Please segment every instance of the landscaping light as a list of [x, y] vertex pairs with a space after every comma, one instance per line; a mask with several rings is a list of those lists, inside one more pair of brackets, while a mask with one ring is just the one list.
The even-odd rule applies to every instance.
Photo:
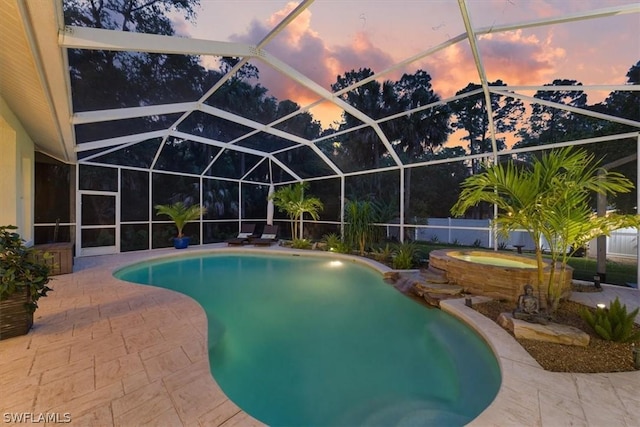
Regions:
[[598, 309], [600, 309], [604, 310], [606, 308], [606, 304], [600, 303], [598, 303], [597, 306]]

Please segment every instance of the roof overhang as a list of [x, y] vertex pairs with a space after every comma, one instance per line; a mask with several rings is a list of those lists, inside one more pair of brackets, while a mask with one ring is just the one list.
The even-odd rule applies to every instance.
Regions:
[[69, 120], [72, 110], [68, 87], [68, 77], [65, 51], [58, 46], [58, 30], [63, 27], [61, 1], [43, 1], [5, 0], [0, 9], [0, 95], [21, 123], [34, 142], [37, 150], [64, 162], [76, 162], [73, 129]]

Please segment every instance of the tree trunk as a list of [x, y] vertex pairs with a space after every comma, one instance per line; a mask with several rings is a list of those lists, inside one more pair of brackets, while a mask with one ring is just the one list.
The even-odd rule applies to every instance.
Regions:
[[535, 245], [535, 252], [537, 264], [538, 281], [537, 285], [538, 291], [538, 297], [540, 301], [542, 300], [540, 297], [543, 284], [544, 280], [544, 264], [542, 256], [542, 251], [538, 242]]
[[[411, 191], [411, 168], [406, 168], [404, 172], [405, 172], [404, 190], [404, 210], [403, 215], [405, 224], [410, 223], [410, 213], [411, 213], [410, 209], [411, 205], [410, 199]], [[405, 234], [406, 236], [406, 231]]]

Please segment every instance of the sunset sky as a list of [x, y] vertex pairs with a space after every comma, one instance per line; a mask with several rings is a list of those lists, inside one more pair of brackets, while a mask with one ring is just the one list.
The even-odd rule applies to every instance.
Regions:
[[[374, 1], [352, 0], [317, 0], [280, 34], [264, 47], [268, 52], [287, 63], [327, 89], [336, 81], [336, 76], [349, 70], [367, 67], [378, 73], [398, 62], [446, 41], [465, 32], [457, 0], [380, 0]], [[578, 80], [584, 84], [624, 84], [630, 67], [640, 59], [640, 13], [492, 34], [481, 36], [478, 44], [489, 82], [499, 79], [510, 85], [543, 85], [562, 78]], [[175, 24], [179, 34], [193, 38], [250, 43], [255, 45], [299, 2], [267, 0], [202, 0], [195, 25], [176, 18]], [[638, 4], [627, 0], [467, 0], [471, 23], [476, 28], [518, 23], [621, 5]], [[451, 96], [471, 82], [480, 83], [468, 43], [464, 41], [411, 64], [404, 72], [414, 73], [418, 69], [426, 70], [431, 75], [434, 89], [443, 99]], [[278, 99], [291, 99], [304, 106], [318, 99], [311, 94], [263, 63], [253, 62], [260, 70], [260, 82]], [[335, 109], [317, 108], [311, 112], [327, 126], [335, 118]], [[608, 93], [590, 91], [588, 95], [589, 103], [600, 102]], [[397, 80], [402, 73], [384, 75], [385, 79]], [[216, 64], [212, 58], [203, 58], [204, 64]]]

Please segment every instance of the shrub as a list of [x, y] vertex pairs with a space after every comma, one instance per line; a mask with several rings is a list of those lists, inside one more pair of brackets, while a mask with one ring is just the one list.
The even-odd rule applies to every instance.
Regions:
[[630, 342], [640, 340], [640, 332], [633, 332], [634, 320], [640, 309], [636, 308], [632, 313], [627, 313], [626, 305], [622, 305], [617, 297], [607, 309], [598, 308], [594, 312], [586, 308], [580, 311], [580, 315], [595, 331], [599, 336], [606, 340], [620, 342]]
[[309, 249], [312, 247], [312, 243], [309, 240], [305, 239], [293, 239], [291, 244], [292, 248], [299, 249]]
[[415, 260], [419, 252], [417, 245], [413, 243], [409, 242], [405, 242], [397, 245], [394, 251], [393, 266], [394, 269], [409, 269], [413, 267], [415, 263]]
[[328, 251], [347, 254], [351, 253], [351, 246], [347, 242], [343, 241], [338, 234], [334, 233], [330, 233], [323, 236], [323, 240], [324, 240], [327, 246]]
[[339, 235], [335, 233], [331, 233], [323, 236], [323, 240], [326, 244], [327, 246], [327, 250], [332, 251], [336, 251], [336, 248], [342, 243], [341, 239]]
[[344, 208], [345, 230], [345, 240], [351, 245], [358, 247], [360, 255], [363, 256], [365, 251], [370, 244], [375, 233], [375, 228], [373, 225], [377, 217], [376, 206], [372, 202], [359, 200], [351, 200], [346, 203]]
[[334, 246], [334, 252], [346, 254], [351, 254], [352, 250], [351, 246], [346, 242], [339, 242], [335, 248]]
[[48, 254], [44, 254], [41, 261], [37, 252], [34, 248], [25, 246], [23, 239], [15, 231], [18, 227], [10, 225], [8, 226], [0, 226], [0, 300], [6, 299], [15, 293], [23, 292], [27, 289], [31, 299], [27, 304], [27, 309], [33, 313], [38, 307], [39, 298], [46, 297], [51, 288], [47, 286], [50, 280], [50, 269], [47, 263], [52, 257]]
[[384, 263], [388, 262], [392, 257], [393, 252], [389, 244], [388, 243], [383, 247], [381, 247], [374, 249], [373, 254], [372, 253], [374, 259], [379, 262]]

